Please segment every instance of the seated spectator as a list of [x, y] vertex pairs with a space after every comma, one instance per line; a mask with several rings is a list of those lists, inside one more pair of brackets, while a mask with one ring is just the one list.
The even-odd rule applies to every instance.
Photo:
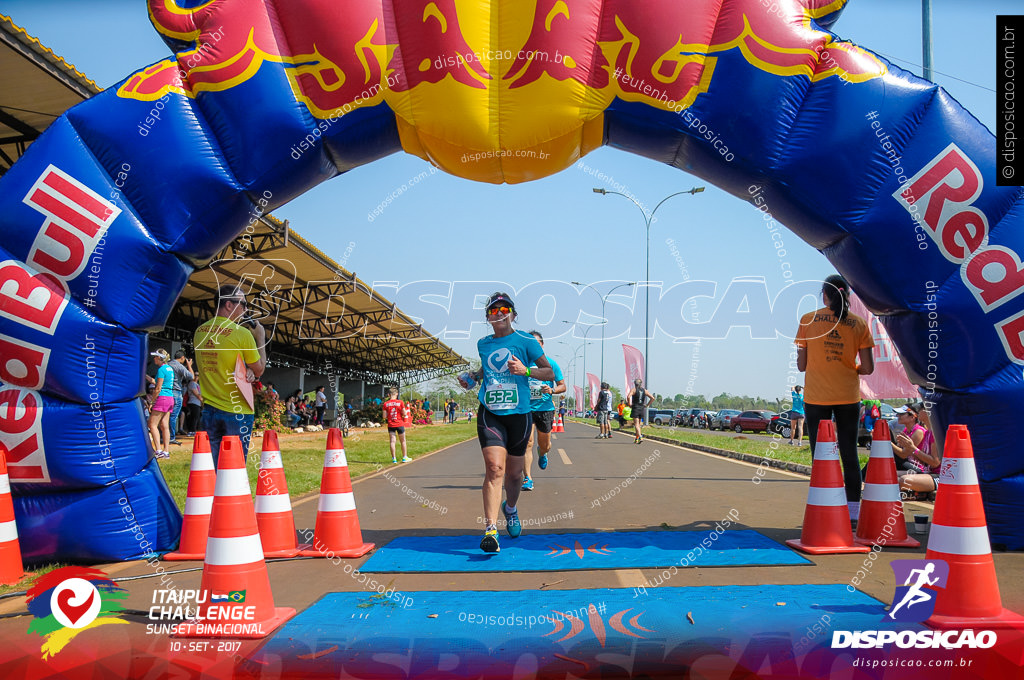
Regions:
[[289, 426], [293, 428], [298, 426], [302, 419], [296, 409], [295, 398], [294, 396], [290, 396], [286, 403], [286, 414], [289, 420]]
[[897, 471], [900, 478], [900, 488], [905, 491], [913, 491], [921, 495], [927, 496], [937, 490], [938, 477], [941, 460], [941, 453], [931, 430], [930, 416], [919, 402], [896, 409], [900, 423], [906, 425], [906, 432], [898, 434], [893, 449], [898, 461], [902, 458], [910, 462], [906, 469]]

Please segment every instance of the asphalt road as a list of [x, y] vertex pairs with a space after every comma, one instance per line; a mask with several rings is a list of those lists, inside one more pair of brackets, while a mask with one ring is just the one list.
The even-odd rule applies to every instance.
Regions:
[[[796, 474], [770, 470], [755, 484], [757, 466], [656, 442], [633, 445], [632, 436], [617, 434], [610, 440], [594, 440], [595, 428], [570, 422], [565, 433], [556, 435], [547, 470], [533, 469], [536, 489], [522, 494], [518, 507], [527, 532], [562, 533], [605, 531], [638, 531], [709, 530], [729, 513], [739, 518], [735, 528], [753, 529], [779, 542], [800, 536], [809, 479]], [[397, 536], [465, 535], [476, 546], [483, 531], [481, 493], [483, 465], [478, 442], [472, 440], [354, 481], [354, 490], [364, 539], [382, 546]], [[504, 573], [417, 573], [385, 575], [395, 589], [403, 591], [563, 589], [642, 586], [660, 570], [609, 569], [576, 571]], [[847, 584], [862, 566], [864, 555], [808, 556], [814, 565], [791, 567], [685, 568], [674, 576], [670, 585]], [[328, 592], [362, 590], [357, 580], [326, 559], [272, 562], [268, 566], [276, 605], [304, 609]], [[924, 557], [925, 545], [917, 549], [883, 549], [859, 589], [884, 602], [891, 602], [893, 585], [888, 560]], [[1005, 607], [1024, 612], [1024, 553], [998, 553], [994, 557]], [[159, 580], [152, 578], [121, 583], [130, 591], [124, 607], [143, 611], [151, 605]], [[316, 494], [293, 500], [297, 528], [312, 528], [315, 522]], [[153, 568], [143, 561], [99, 566], [114, 577], [153, 575]], [[7, 640], [24, 638], [28, 617], [0, 620], [0, 636]], [[200, 588], [199, 570], [169, 575], [177, 588]], [[153, 647], [160, 643], [146, 636], [144, 617], [133, 617], [128, 635]], [[0, 601], [0, 615], [26, 610], [22, 597]], [[203, 566], [192, 561], [161, 564], [168, 571]], [[908, 502], [905, 512], [908, 517], [931, 508]], [[361, 565], [367, 556], [350, 562]], [[512, 540], [502, 535], [503, 546]]]

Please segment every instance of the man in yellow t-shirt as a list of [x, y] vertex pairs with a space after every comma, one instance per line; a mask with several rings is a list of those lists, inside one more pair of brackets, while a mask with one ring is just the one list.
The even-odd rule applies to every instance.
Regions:
[[218, 304], [215, 316], [197, 328], [194, 338], [197, 371], [202, 375], [204, 403], [202, 414], [202, 425], [208, 434], [215, 467], [218, 463], [221, 440], [226, 436], [239, 436], [243, 454], [247, 458], [249, 444], [254, 422], [251, 384], [264, 373], [266, 362], [265, 347], [265, 328], [254, 320], [249, 320], [252, 330], [238, 323], [246, 315], [247, 305], [244, 292], [236, 285], [225, 285], [218, 290]]

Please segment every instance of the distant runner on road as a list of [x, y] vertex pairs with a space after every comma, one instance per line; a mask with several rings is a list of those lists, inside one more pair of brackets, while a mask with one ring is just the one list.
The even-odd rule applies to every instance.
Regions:
[[[532, 377], [529, 380], [533, 427], [531, 427], [531, 432], [525, 455], [525, 477], [522, 489], [527, 492], [534, 489], [534, 483], [529, 473], [532, 469], [534, 432], [538, 443], [538, 465], [541, 470], [546, 469], [548, 463], [547, 454], [551, 447], [550, 434], [553, 426], [555, 410], [552, 394], [565, 394], [567, 387], [562, 373], [555, 360], [548, 360], [554, 372], [554, 381], [542, 381]], [[543, 348], [544, 343], [541, 333], [535, 330], [530, 332]]]
[[652, 394], [644, 388], [642, 379], [638, 378], [634, 380], [634, 386], [630, 390], [626, 397], [626, 401], [631, 409], [632, 413], [635, 436], [634, 443], [639, 444], [643, 442], [642, 426], [647, 407], [653, 402], [654, 398]]
[[382, 404], [383, 412], [386, 418], [389, 437], [389, 445], [393, 463], [397, 463], [396, 454], [396, 436], [400, 438], [403, 457], [401, 462], [408, 462], [412, 460], [407, 454], [407, 444], [404, 424], [405, 418], [406, 404], [398, 398], [398, 389], [391, 387], [389, 391], [389, 399]]
[[[533, 336], [513, 329], [512, 324], [516, 316], [514, 303], [507, 293], [494, 293], [487, 302], [486, 317], [494, 333], [479, 340], [477, 345], [482, 367], [472, 377], [480, 382], [477, 432], [485, 464], [485, 476], [482, 488], [486, 528], [480, 547], [484, 552], [495, 553], [500, 550], [497, 531], [497, 520], [503, 482], [507, 501], [500, 503], [506, 522], [506, 529], [510, 538], [517, 538], [522, 533], [516, 505], [522, 488], [526, 449], [532, 424], [529, 379], [553, 380], [555, 375], [540, 345]], [[464, 388], [469, 386], [459, 377]], [[534, 363], [538, 368], [527, 368]]]
[[596, 408], [596, 418], [600, 431], [596, 438], [611, 438], [611, 432], [610, 419], [612, 400], [612, 395], [608, 382], [601, 382]]

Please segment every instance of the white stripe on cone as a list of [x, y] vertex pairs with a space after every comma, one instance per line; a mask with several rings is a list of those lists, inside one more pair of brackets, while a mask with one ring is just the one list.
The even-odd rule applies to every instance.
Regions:
[[0, 477], [0, 495], [5, 494], [10, 494], [11, 492], [9, 478], [9, 474], [2, 474]]
[[10, 521], [0, 523], [0, 543], [4, 543], [15, 540], [18, 538], [17, 530], [15, 521]]
[[872, 440], [869, 457], [872, 458], [893, 458], [893, 452], [891, 442], [888, 441]]
[[214, 471], [215, 469], [213, 462], [212, 454], [207, 452], [202, 452], [197, 454], [193, 454], [192, 461], [190, 468], [191, 471]]
[[976, 527], [961, 527], [932, 524], [927, 547], [928, 550], [949, 554], [962, 555], [987, 555], [991, 554], [988, 532], [986, 526]]
[[975, 485], [979, 483], [975, 464], [973, 459], [949, 458], [941, 460], [939, 483], [962, 486]]
[[325, 512], [331, 512], [350, 511], [356, 509], [354, 495], [351, 491], [346, 493], [330, 494], [321, 494], [319, 498], [318, 507], [318, 511]]
[[255, 499], [255, 510], [256, 514], [280, 513], [291, 511], [291, 506], [289, 498], [287, 494], [275, 494], [271, 495], [257, 495]]
[[846, 506], [847, 502], [845, 490], [843, 487], [809, 487], [807, 504], [810, 505], [831, 507], [834, 506]]
[[898, 485], [894, 483], [890, 484], [864, 483], [863, 487], [862, 500], [868, 501], [885, 502], [897, 502], [901, 501]]
[[262, 561], [264, 556], [260, 537], [258, 533], [247, 536], [225, 538], [209, 537], [206, 548], [205, 563], [211, 565], [244, 565]]
[[325, 451], [324, 467], [347, 467], [347, 460], [344, 448], [340, 449], [329, 449]]
[[839, 460], [839, 453], [834, 442], [822, 442], [816, 444], [814, 456], [814, 460]]
[[282, 468], [282, 459], [279, 451], [263, 451], [261, 459], [261, 469], [278, 469]]
[[214, 496], [203, 496], [199, 497], [186, 497], [184, 515], [209, 515], [212, 511]]
[[214, 492], [216, 496], [233, 496], [250, 495], [250, 489], [247, 470], [244, 468], [223, 468], [218, 470]]

